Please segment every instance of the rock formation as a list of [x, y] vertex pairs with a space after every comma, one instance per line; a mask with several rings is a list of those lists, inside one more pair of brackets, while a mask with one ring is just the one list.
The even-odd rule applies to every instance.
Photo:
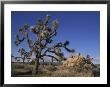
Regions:
[[71, 67], [78, 66], [82, 67], [82, 66], [86, 67], [87, 65], [92, 66], [93, 66], [93, 64], [90, 60], [86, 59], [83, 55], [79, 54], [78, 54], [74, 56], [70, 55], [69, 56], [66, 61], [63, 62], [63, 66], [66, 67]]

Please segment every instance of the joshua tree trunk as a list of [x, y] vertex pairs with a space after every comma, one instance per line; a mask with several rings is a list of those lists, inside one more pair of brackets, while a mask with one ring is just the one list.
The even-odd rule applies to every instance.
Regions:
[[39, 69], [39, 56], [36, 60], [36, 66], [35, 64], [36, 68], [36, 75], [38, 73]]
[[37, 53], [35, 63], [35, 67], [33, 73], [34, 75], [38, 74], [39, 70], [39, 60], [41, 57], [41, 47], [40, 49], [41, 42], [41, 38], [40, 34], [39, 34], [37, 39], [39, 43], [39, 47], [38, 52], [35, 53]]
[[38, 71], [39, 65], [39, 58], [36, 54], [35, 66], [33, 68], [32, 74], [35, 75], [37, 74], [39, 70]]

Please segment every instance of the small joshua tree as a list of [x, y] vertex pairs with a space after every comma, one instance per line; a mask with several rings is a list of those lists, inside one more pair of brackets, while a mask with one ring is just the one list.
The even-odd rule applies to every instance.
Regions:
[[23, 61], [23, 66], [24, 64], [25, 59], [27, 59], [29, 63], [29, 59], [30, 60], [32, 55], [32, 51], [28, 52], [26, 52], [24, 48], [21, 48], [17, 51], [19, 52], [21, 57]]
[[[53, 20], [52, 25], [52, 27], [49, 26], [49, 23], [50, 17], [48, 14], [43, 22], [42, 18], [41, 20], [40, 18], [35, 26], [29, 26], [28, 24], [24, 24], [24, 26], [20, 28], [19, 27], [19, 32], [21, 35], [18, 35], [17, 33], [15, 43], [18, 46], [22, 41], [26, 41], [27, 42], [31, 52], [33, 52], [35, 55], [35, 67], [33, 71], [34, 73], [33, 72], [34, 76], [37, 72], [38, 74], [39, 60], [40, 59], [42, 59], [46, 57], [50, 57], [56, 59], [58, 62], [59, 60], [59, 59], [52, 55], [50, 55], [50, 53], [60, 57], [61, 59], [65, 58], [63, 56], [62, 50], [60, 49], [64, 48], [68, 51], [70, 52], [74, 52], [74, 49], [70, 49], [66, 46], [69, 45], [69, 41], [65, 41], [64, 43], [60, 42], [55, 44], [51, 44], [54, 46], [49, 46], [49, 43], [50, 45], [53, 41], [52, 37], [56, 36], [57, 34], [58, 25], [58, 21], [57, 20]], [[29, 37], [29, 31], [30, 29], [30, 32], [34, 34], [35, 35], [35, 39], [33, 40], [32, 40], [30, 35]], [[22, 34], [23, 37], [22, 38], [20, 37]]]

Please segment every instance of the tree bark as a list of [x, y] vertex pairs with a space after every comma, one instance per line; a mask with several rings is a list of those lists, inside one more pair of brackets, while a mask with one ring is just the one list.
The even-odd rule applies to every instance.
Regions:
[[32, 75], [35, 76], [37, 74], [38, 74], [39, 69], [38, 71], [39, 65], [39, 58], [36, 54], [35, 64], [32, 71]]
[[35, 67], [36, 65], [36, 74], [38, 74], [39, 69], [38, 71], [39, 65], [39, 56], [36, 60]]
[[33, 74], [35, 75], [38, 74], [39, 70], [39, 60], [41, 57], [41, 34], [40, 36], [41, 31], [40, 29], [37, 40], [35, 41], [38, 41], [39, 45], [38, 47], [38, 51], [36, 51], [36, 57], [35, 62], [35, 66], [33, 70]]

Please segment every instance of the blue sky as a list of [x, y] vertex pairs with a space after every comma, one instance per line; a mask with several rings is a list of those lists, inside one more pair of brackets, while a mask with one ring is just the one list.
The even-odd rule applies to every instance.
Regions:
[[[60, 42], [64, 42], [66, 40], [70, 41], [70, 45], [67, 47], [74, 48], [76, 52], [74, 53], [82, 53], [85, 57], [88, 54], [90, 54], [91, 57], [95, 57], [94, 58], [99, 64], [100, 56], [100, 12], [96, 11], [52, 11], [29, 11], [12, 11], [11, 14], [11, 51], [15, 56], [19, 56], [17, 52], [19, 48], [23, 46], [24, 48], [28, 49], [26, 43], [24, 42], [20, 45], [18, 47], [14, 45], [15, 35], [17, 34], [19, 25], [20, 26], [23, 26], [24, 23], [28, 23], [30, 25], [34, 25], [36, 24], [38, 19], [40, 18], [44, 19], [47, 14], [51, 16], [51, 18], [50, 22], [52, 22], [52, 20], [57, 19], [59, 22], [58, 33], [56, 37], [54, 37], [54, 41], [55, 43]], [[67, 51], [63, 50], [65, 57], [68, 57], [69, 53]], [[31, 36], [32, 38], [32, 35]]]

